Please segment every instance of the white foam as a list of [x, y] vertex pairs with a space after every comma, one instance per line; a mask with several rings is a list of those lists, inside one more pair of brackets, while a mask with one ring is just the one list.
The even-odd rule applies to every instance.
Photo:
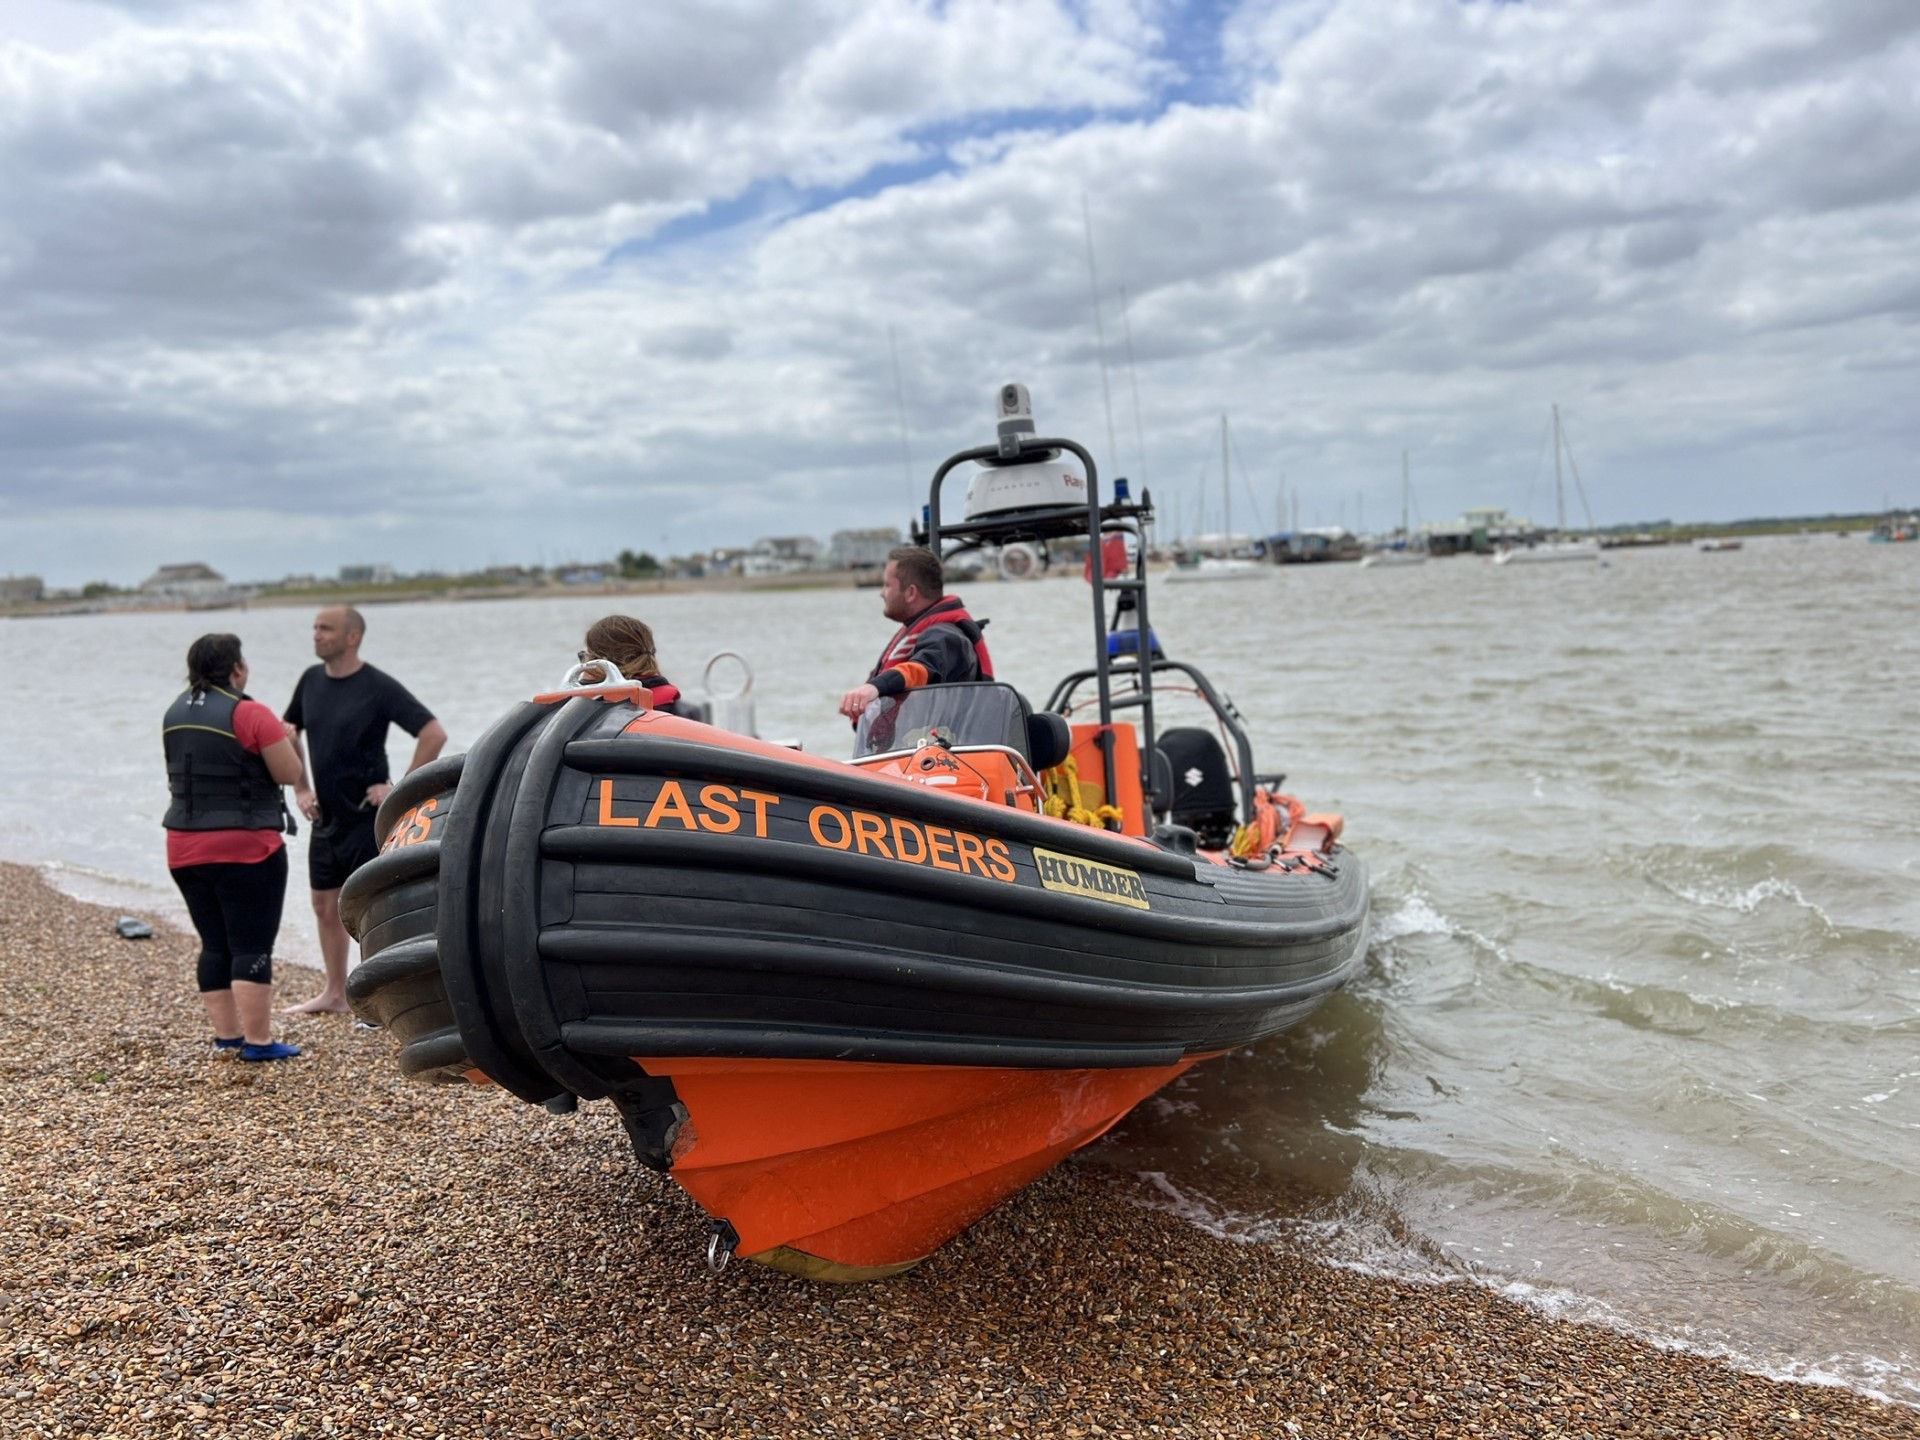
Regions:
[[1411, 935], [1427, 935], [1450, 936], [1456, 932], [1452, 923], [1422, 896], [1415, 894], [1405, 898], [1397, 909], [1384, 916], [1376, 915], [1371, 922], [1372, 938], [1380, 942], [1390, 942]]
[[1893, 1358], [1856, 1352], [1838, 1352], [1820, 1359], [1760, 1355], [1722, 1336], [1683, 1325], [1665, 1327], [1628, 1314], [1605, 1301], [1572, 1290], [1478, 1271], [1469, 1261], [1456, 1269], [1424, 1254], [1382, 1226], [1296, 1217], [1263, 1217], [1240, 1214], [1197, 1192], [1183, 1191], [1162, 1172], [1139, 1172], [1158, 1195], [1130, 1202], [1170, 1215], [1217, 1239], [1241, 1245], [1276, 1245], [1287, 1243], [1317, 1263], [1358, 1274], [1418, 1285], [1473, 1283], [1557, 1323], [1599, 1326], [1669, 1352], [1698, 1355], [1768, 1379], [1851, 1390], [1888, 1403], [1920, 1408], [1920, 1358], [1903, 1353]]
[[1771, 900], [1782, 899], [1815, 915], [1830, 930], [1835, 928], [1832, 920], [1820, 906], [1808, 899], [1792, 881], [1779, 877], [1769, 877], [1742, 890], [1734, 887], [1703, 885], [1675, 885], [1668, 887], [1679, 898], [1704, 907], [1725, 910], [1748, 915], [1756, 913], [1762, 905]]
[[[79, 864], [59, 860], [41, 863], [33, 867], [53, 889], [78, 901], [103, 907], [138, 911], [156, 918], [184, 935], [193, 934], [193, 925], [178, 891], [171, 886], [163, 887]], [[311, 918], [304, 915], [305, 929], [283, 913], [282, 929], [275, 945], [274, 960], [317, 970], [321, 965], [317, 942], [313, 936]], [[289, 882], [289, 899], [304, 900], [303, 881]]]
[[81, 902], [103, 906], [136, 909], [161, 916], [177, 928], [190, 931], [191, 926], [178, 892], [85, 866], [53, 860], [35, 867], [43, 879], [57, 891]]
[[1264, 1219], [1241, 1215], [1214, 1204], [1202, 1196], [1186, 1194], [1173, 1184], [1163, 1172], [1143, 1171], [1138, 1175], [1160, 1193], [1160, 1199], [1139, 1199], [1132, 1202], [1145, 1208], [1168, 1214], [1215, 1238], [1237, 1244], [1253, 1245], [1270, 1244], [1313, 1228], [1314, 1222], [1285, 1218]]
[[1716, 1360], [1747, 1373], [1787, 1382], [1850, 1389], [1885, 1402], [1920, 1408], [1920, 1369], [1914, 1357], [1902, 1353], [1897, 1359], [1843, 1351], [1818, 1360], [1760, 1356], [1722, 1337], [1685, 1326], [1667, 1332], [1630, 1317], [1603, 1301], [1558, 1287], [1534, 1285], [1520, 1280], [1476, 1279], [1480, 1284], [1552, 1321], [1601, 1326], [1668, 1352], [1692, 1354]]
[[1215, 1238], [1242, 1245], [1274, 1245], [1291, 1241], [1322, 1263], [1363, 1274], [1427, 1284], [1452, 1283], [1463, 1277], [1450, 1267], [1434, 1263], [1393, 1238], [1385, 1228], [1342, 1219], [1287, 1216], [1259, 1217], [1234, 1211], [1197, 1192], [1184, 1192], [1162, 1172], [1138, 1172], [1159, 1194], [1159, 1198], [1136, 1198], [1132, 1203], [1170, 1215]]

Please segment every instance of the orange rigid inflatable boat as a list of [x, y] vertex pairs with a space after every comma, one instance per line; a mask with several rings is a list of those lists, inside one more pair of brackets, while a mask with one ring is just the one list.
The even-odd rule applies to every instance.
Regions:
[[[602, 1098], [617, 1108], [641, 1162], [672, 1176], [709, 1214], [708, 1263], [738, 1254], [821, 1280], [870, 1280], [908, 1268], [1195, 1063], [1294, 1025], [1347, 979], [1363, 955], [1369, 894], [1363, 865], [1341, 845], [1339, 817], [1312, 815], [1256, 770], [1240, 716], [1199, 670], [1164, 655], [1149, 625], [1143, 529], [1153, 512], [1120, 483], [1104, 505], [1092, 456], [1071, 440], [1037, 438], [1022, 386], [1000, 391], [1000, 440], [942, 463], [919, 537], [947, 557], [986, 546], [1094, 541], [1087, 565], [1098, 641], [1090, 665], [1061, 679], [1042, 708], [997, 682], [925, 687], [868, 708], [850, 761], [825, 759], [651, 708], [646, 689], [570, 671], [560, 688], [510, 710], [467, 753], [429, 764], [400, 782], [380, 811], [383, 852], [348, 881], [341, 908], [366, 957], [348, 979], [354, 1011], [391, 1032], [403, 1072], [427, 1081], [492, 1083], [559, 1112]], [[1156, 728], [1155, 692], [1196, 698], [1212, 725]], [[964, 519], [942, 524], [941, 484], [964, 463], [975, 465]]]

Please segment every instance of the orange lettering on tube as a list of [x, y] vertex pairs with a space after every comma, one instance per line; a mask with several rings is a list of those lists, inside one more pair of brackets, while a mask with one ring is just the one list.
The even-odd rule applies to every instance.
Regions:
[[418, 806], [408, 810], [393, 826], [381, 848], [383, 853], [425, 841], [432, 832], [433, 814], [437, 808], [438, 797], [431, 797]]
[[612, 812], [613, 796], [613, 785], [611, 780], [601, 779], [599, 789], [599, 812], [598, 823], [603, 826], [615, 826], [638, 827], [641, 822], [637, 816], [617, 816]]
[[969, 832], [955, 831], [955, 842], [959, 857], [960, 868], [964, 871], [978, 871], [983, 877], [989, 874], [983, 860], [984, 845], [981, 839]]
[[739, 793], [742, 800], [750, 803], [754, 806], [755, 838], [767, 838], [767, 813], [769, 809], [779, 804], [779, 795], [743, 789]]
[[698, 818], [701, 828], [713, 833], [732, 833], [740, 827], [740, 815], [734, 804], [736, 797], [732, 789], [717, 785], [708, 785], [701, 792], [701, 801], [705, 811]]
[[[855, 838], [860, 854], [876, 853], [883, 858], [890, 860], [894, 858], [886, 843], [887, 822], [883, 817], [868, 812], [854, 811], [852, 817]], [[871, 843], [872, 852], [868, 851]]]
[[986, 852], [991, 863], [990, 872], [994, 878], [1007, 882], [1015, 881], [1016, 874], [1008, 847], [1005, 842], [997, 838], [992, 838], [986, 841]]
[[958, 872], [963, 868], [951, 858], [941, 858], [954, 854], [954, 832], [944, 827], [929, 825], [925, 827], [930, 863], [937, 868]]
[[[927, 856], [926, 840], [919, 827], [912, 821], [896, 818], [892, 822], [892, 831], [898, 859], [911, 863], [925, 863]], [[910, 838], [914, 847], [913, 853], [909, 853], [908, 846]]]
[[[821, 804], [814, 807], [809, 816], [809, 828], [816, 842], [828, 848], [845, 851], [852, 843], [852, 832], [846, 816], [830, 805]], [[823, 828], [823, 821], [830, 818], [839, 833], [836, 839], [829, 839]]]
[[697, 827], [691, 808], [679, 783], [674, 781], [666, 781], [644, 820], [646, 828], [656, 828], [666, 819], [674, 820], [687, 830], [692, 831]]

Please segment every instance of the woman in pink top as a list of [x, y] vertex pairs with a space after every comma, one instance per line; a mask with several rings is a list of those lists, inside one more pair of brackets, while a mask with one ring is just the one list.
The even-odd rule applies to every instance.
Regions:
[[280, 788], [298, 780], [301, 767], [284, 725], [272, 710], [243, 694], [248, 672], [237, 635], [209, 633], [194, 642], [187, 655], [187, 687], [166, 712], [162, 725], [171, 800], [165, 819], [169, 867], [201, 940], [197, 982], [220, 1048], [236, 1050], [248, 1062], [288, 1059], [300, 1055], [299, 1048], [271, 1040], [271, 968], [288, 875], [282, 832], [290, 827]]

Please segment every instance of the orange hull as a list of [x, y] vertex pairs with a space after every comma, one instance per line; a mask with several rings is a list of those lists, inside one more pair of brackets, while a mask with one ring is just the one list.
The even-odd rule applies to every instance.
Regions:
[[1072, 1151], [1096, 1139], [1136, 1104], [1204, 1057], [1195, 1056], [1164, 1066], [1110, 1070], [1006, 1069], [820, 1061], [635, 1056], [649, 1074], [669, 1077], [690, 1118], [675, 1148], [671, 1174], [712, 1216], [728, 1220], [739, 1234], [738, 1253], [820, 1278], [863, 1279], [907, 1269]]

